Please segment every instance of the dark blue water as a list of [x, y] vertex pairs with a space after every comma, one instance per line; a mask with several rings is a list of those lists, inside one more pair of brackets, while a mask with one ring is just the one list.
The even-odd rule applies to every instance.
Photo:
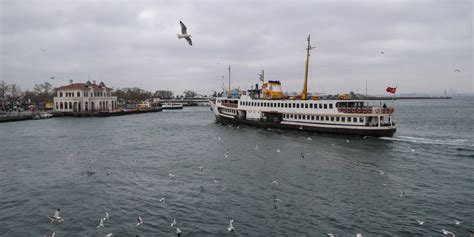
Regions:
[[[216, 123], [208, 107], [187, 108], [183, 110], [105, 118], [59, 118], [0, 124], [0, 236], [40, 236], [54, 232], [59, 236], [102, 236], [111, 232], [116, 236], [175, 236], [175, 229], [169, 226], [175, 217], [183, 236], [324, 236], [327, 232], [340, 236], [355, 236], [357, 232], [369, 236], [442, 236], [441, 229], [452, 231], [458, 236], [468, 236], [468, 229], [474, 229], [474, 169], [473, 108], [472, 99], [398, 101], [396, 114], [398, 130], [393, 138], [369, 138], [314, 134], [222, 125]], [[59, 225], [51, 224], [48, 218], [58, 206], [65, 221]], [[106, 211], [111, 215], [102, 228], [96, 228]], [[234, 219], [235, 232], [231, 233], [226, 230], [230, 219]], [[137, 228], [136, 219], [139, 214], [145, 223]], [[91, 176], [86, 175], [90, 166], [96, 173]], [[416, 219], [426, 221], [419, 226]], [[454, 219], [463, 222], [456, 226]], [[165, 196], [165, 203], [158, 201]]]

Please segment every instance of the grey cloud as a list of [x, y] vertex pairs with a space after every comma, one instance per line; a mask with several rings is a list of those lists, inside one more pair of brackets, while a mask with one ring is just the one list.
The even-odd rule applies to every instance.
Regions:
[[[116, 87], [138, 86], [143, 82], [145, 89], [152, 90], [168, 88], [180, 93], [186, 89], [194, 89], [204, 94], [222, 88], [222, 75], [227, 75], [227, 66], [232, 63], [234, 85], [244, 88], [254, 84], [261, 69], [266, 69], [267, 79], [281, 80], [286, 91], [300, 91], [303, 82], [306, 36], [311, 33], [313, 45], [317, 47], [313, 52], [310, 87], [311, 91], [339, 93], [365, 89], [365, 80], [369, 81], [369, 91], [381, 94], [388, 85], [398, 85], [401, 92], [439, 92], [454, 87], [461, 91], [472, 92], [472, 2], [462, 0], [453, 2], [446, 1], [392, 2], [385, 3], [369, 1], [352, 2], [348, 1], [323, 2], [305, 1], [265, 1], [256, 3], [248, 1], [203, 1], [197, 2], [153, 1], [35, 1], [1, 2], [1, 80], [18, 83], [26, 89], [53, 76], [57, 78], [56, 86], [70, 79], [85, 81], [89, 75], [96, 80], [101, 76], [108, 85]], [[178, 40], [176, 36], [180, 29], [179, 19], [186, 23], [193, 37], [194, 47], [189, 47], [184, 40]], [[461, 68], [461, 73], [453, 74], [454, 68]], [[47, 49], [45, 54], [39, 49]]]

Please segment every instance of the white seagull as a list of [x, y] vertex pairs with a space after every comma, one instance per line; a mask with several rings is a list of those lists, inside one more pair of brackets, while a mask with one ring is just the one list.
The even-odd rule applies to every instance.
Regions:
[[187, 33], [187, 28], [182, 21], [180, 21], [181, 29], [181, 34], [177, 34], [177, 37], [180, 38], [185, 38], [189, 44], [191, 46], [192, 46], [192, 42], [191, 37], [192, 37], [191, 35]]
[[400, 194], [399, 197], [404, 197], [405, 196], [405, 192], [404, 191], [400, 191], [399, 189]]
[[235, 230], [234, 226], [233, 225], [234, 220], [232, 219], [230, 219], [229, 224], [228, 231], [231, 232]]
[[60, 215], [60, 208], [59, 208], [56, 210], [55, 211], [52, 217], [48, 217], [51, 219], [51, 223], [60, 224], [64, 221], [62, 217], [58, 216]]
[[181, 228], [176, 228], [176, 233], [178, 237], [180, 237], [182, 232], [180, 229]]
[[106, 233], [105, 237], [112, 237], [113, 234], [111, 233], [107, 234]]
[[272, 184], [276, 185], [280, 184], [276, 181], [272, 181]]
[[419, 225], [423, 225], [424, 223], [424, 221], [420, 220], [415, 220], [417, 221]]
[[362, 233], [357, 233], [356, 237], [363, 237]]
[[105, 218], [101, 218], [100, 221], [99, 225], [96, 227], [99, 228], [104, 226], [103, 222]]
[[109, 220], [109, 216], [108, 212], [105, 212], [105, 218], [103, 219]]
[[455, 220], [454, 221], [456, 225], [458, 225], [462, 223], [461, 221]]
[[171, 222], [170, 227], [174, 227], [172, 226], [177, 225], [176, 219], [174, 219], [172, 223]]
[[310, 141], [313, 139], [310, 137], [308, 137], [307, 140]]
[[330, 233], [326, 233], [326, 235], [330, 237], [334, 237], [334, 234]]
[[441, 232], [445, 235], [452, 235], [450, 236], [455, 237], [455, 234], [452, 232], [448, 231], [444, 229], [442, 229]]
[[142, 218], [139, 216], [138, 215], [137, 221], [138, 221], [136, 225], [138, 226], [143, 224]]
[[259, 148], [257, 144], [255, 147], [255, 150], [259, 150]]
[[166, 198], [164, 197], [159, 200], [159, 201], [163, 203], [164, 204], [166, 200]]
[[171, 173], [169, 174], [169, 178], [173, 179], [174, 178], [177, 176]]
[[277, 153], [281, 153], [280, 149], [277, 149], [276, 151]]

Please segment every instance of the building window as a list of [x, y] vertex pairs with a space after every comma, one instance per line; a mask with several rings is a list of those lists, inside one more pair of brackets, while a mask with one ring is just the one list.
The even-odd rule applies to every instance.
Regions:
[[77, 97], [80, 97], [80, 92], [77, 92]]
[[333, 108], [333, 104], [329, 104], [329, 109], [332, 109]]
[[59, 97], [63, 97], [63, 93], [61, 92], [59, 92]]

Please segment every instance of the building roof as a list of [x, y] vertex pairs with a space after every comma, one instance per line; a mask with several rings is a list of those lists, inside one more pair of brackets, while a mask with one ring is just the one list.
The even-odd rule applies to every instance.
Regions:
[[87, 83], [75, 83], [64, 86], [58, 87], [54, 89], [57, 90], [87, 90], [91, 88], [95, 89], [93, 90], [98, 90], [104, 88], [108, 90], [112, 90], [112, 88], [110, 88], [106, 87], [104, 83], [102, 81], [100, 85]]

